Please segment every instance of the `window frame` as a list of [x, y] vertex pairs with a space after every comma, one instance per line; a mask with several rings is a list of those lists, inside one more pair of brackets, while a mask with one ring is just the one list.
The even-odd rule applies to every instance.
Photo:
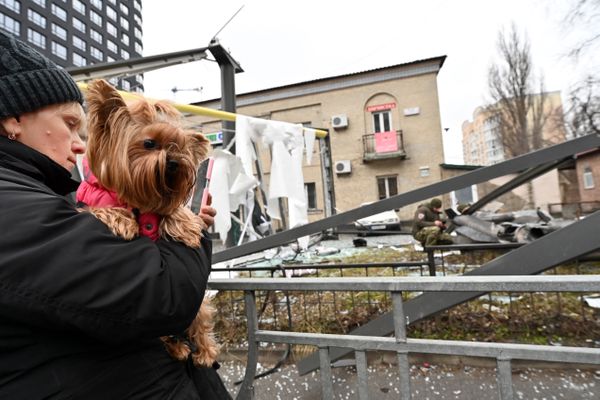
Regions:
[[589, 189], [593, 189], [595, 188], [595, 184], [594, 177], [592, 169], [588, 166], [585, 166], [583, 172], [582, 177], [584, 189], [589, 190]]
[[[396, 195], [399, 193], [398, 188], [398, 174], [388, 175], [376, 176], [377, 192], [378, 200], [382, 200]], [[395, 194], [390, 189], [391, 185], [390, 184], [390, 179], [393, 179], [395, 182]], [[380, 183], [382, 180], [384, 184], [384, 189], [385, 193], [381, 192], [381, 188]], [[385, 196], [382, 197], [382, 193]]]
[[[390, 110], [382, 110], [380, 111], [376, 111], [372, 112], [372, 119], [373, 133], [386, 132], [393, 131], [392, 114]], [[389, 130], [384, 129], [387, 121]], [[379, 125], [379, 130], [377, 129]]]

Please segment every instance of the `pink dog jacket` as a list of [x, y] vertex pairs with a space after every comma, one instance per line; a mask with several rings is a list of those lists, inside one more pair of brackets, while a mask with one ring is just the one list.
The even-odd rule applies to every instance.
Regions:
[[[101, 186], [94, 174], [90, 171], [88, 163], [85, 157], [82, 162], [83, 166], [84, 179], [81, 183], [76, 193], [76, 201], [83, 203], [91, 207], [118, 207], [130, 209], [128, 205], [118, 199], [116, 193]], [[136, 216], [139, 227], [139, 234], [148, 237], [155, 242], [159, 237], [158, 227], [161, 218], [155, 213], [143, 213]]]

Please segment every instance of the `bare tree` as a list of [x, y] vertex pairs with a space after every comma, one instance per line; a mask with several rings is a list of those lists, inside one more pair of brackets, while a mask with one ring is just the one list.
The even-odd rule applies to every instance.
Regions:
[[[499, 60], [489, 68], [488, 75], [489, 92], [492, 100], [487, 110], [495, 119], [505, 158], [510, 158], [542, 148], [547, 144], [547, 140], [544, 136], [545, 129], [552, 130], [560, 125], [549, 127], [550, 123], [562, 125], [562, 107], [551, 105], [545, 91], [543, 74], [539, 73], [539, 79], [534, 72], [529, 41], [526, 34], [521, 35], [513, 22], [509, 31], [502, 30], [498, 35], [497, 46]], [[527, 184], [527, 202], [526, 207], [533, 208], [535, 204], [533, 186], [530, 180]]]
[[488, 85], [492, 102], [488, 107], [488, 111], [497, 118], [501, 141], [504, 148], [505, 157], [510, 158], [541, 148], [546, 144], [543, 134], [544, 127], [551, 122], [555, 121], [558, 110], [548, 110], [547, 97], [545, 93], [543, 74], [538, 78], [534, 73], [529, 41], [525, 34], [521, 35], [513, 23], [508, 33], [503, 30], [499, 33], [497, 44], [499, 61], [491, 66], [488, 72]]

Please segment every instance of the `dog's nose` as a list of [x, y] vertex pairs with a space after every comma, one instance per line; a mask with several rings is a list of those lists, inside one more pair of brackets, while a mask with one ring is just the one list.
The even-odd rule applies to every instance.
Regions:
[[167, 172], [172, 173], [176, 172], [178, 168], [178, 161], [174, 160], [168, 160], [167, 163]]

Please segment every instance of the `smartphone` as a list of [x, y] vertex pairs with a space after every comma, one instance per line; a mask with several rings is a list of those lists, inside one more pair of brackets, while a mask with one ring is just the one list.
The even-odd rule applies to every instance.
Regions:
[[196, 214], [198, 214], [203, 206], [205, 206], [207, 202], [209, 192], [209, 188], [212, 172], [214, 162], [214, 158], [208, 158], [201, 162], [197, 172], [197, 180], [196, 187], [193, 194], [191, 202], [191, 210]]

